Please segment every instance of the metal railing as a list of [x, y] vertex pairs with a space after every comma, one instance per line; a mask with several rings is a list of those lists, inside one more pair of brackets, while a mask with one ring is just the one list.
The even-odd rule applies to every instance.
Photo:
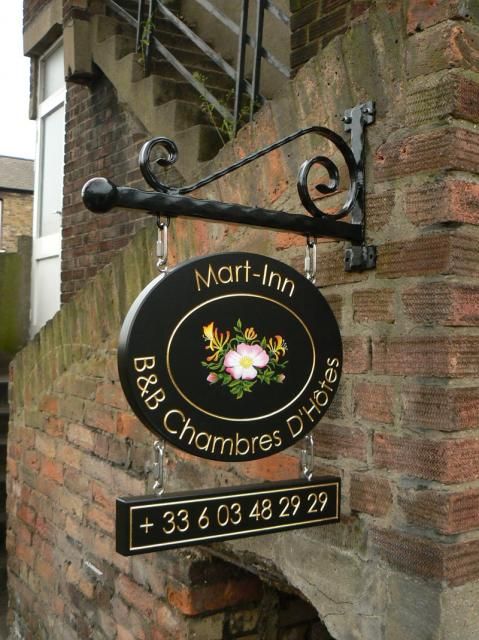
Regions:
[[[226, 27], [238, 40], [237, 51], [236, 68], [232, 67], [222, 56], [205, 42], [168, 8], [163, 0], [137, 0], [137, 11], [135, 17], [121, 4], [121, 0], [105, 0], [110, 9], [136, 29], [136, 49], [143, 54], [146, 75], [150, 74], [153, 48], [193, 87], [230, 126], [234, 136], [244, 119], [244, 102], [246, 95], [249, 101], [248, 114], [251, 121], [257, 107], [263, 103], [264, 99], [260, 92], [261, 66], [263, 58], [285, 77], [291, 78], [290, 70], [263, 46], [263, 28], [265, 11], [269, 11], [271, 15], [284, 24], [289, 25], [289, 17], [285, 14], [270, 0], [256, 0], [255, 36], [248, 34], [248, 17], [250, 6], [250, 0], [241, 0], [241, 11], [239, 25], [232, 20], [215, 6], [210, 0], [195, 0], [195, 2]], [[154, 24], [155, 14], [171, 23], [234, 82], [234, 94], [233, 109], [216, 97], [203, 80], [202, 74], [193, 73], [174, 55], [155, 33]], [[251, 83], [245, 75], [247, 45], [252, 49], [252, 64]]]

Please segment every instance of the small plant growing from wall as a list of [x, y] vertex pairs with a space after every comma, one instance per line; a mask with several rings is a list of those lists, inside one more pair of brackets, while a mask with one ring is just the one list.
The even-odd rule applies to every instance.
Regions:
[[[213, 106], [204, 96], [200, 96], [201, 105], [200, 108], [207, 116], [208, 120], [214, 127], [223, 145], [232, 140], [235, 135], [235, 123], [233, 118], [221, 118]], [[231, 88], [219, 101], [222, 106], [229, 108], [234, 98], [235, 89]], [[248, 103], [241, 108], [239, 115], [239, 127], [247, 122], [250, 110]], [[193, 72], [193, 78], [204, 85], [208, 82], [207, 76], [199, 72]], [[262, 105], [259, 99], [254, 104], [255, 110]]]
[[138, 62], [146, 69], [148, 56], [148, 52], [151, 42], [151, 37], [155, 29], [154, 18], [153, 16], [149, 16], [142, 24], [140, 43], [140, 49], [138, 58]]

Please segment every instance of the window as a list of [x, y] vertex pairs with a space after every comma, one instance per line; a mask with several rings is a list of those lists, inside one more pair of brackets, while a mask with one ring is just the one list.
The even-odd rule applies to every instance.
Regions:
[[32, 292], [31, 334], [33, 335], [60, 309], [61, 232], [61, 221], [63, 190], [65, 121], [65, 88], [63, 58], [63, 46], [57, 44], [40, 59], [39, 87], [38, 91], [37, 148], [35, 167], [35, 185], [33, 227]]

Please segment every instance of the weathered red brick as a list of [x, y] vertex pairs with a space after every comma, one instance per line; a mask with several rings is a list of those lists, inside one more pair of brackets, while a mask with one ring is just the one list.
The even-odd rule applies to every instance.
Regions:
[[418, 187], [410, 188], [406, 193], [406, 214], [413, 223], [420, 226], [451, 222], [460, 222], [479, 225], [479, 214], [477, 204], [479, 197], [479, 187], [477, 183], [467, 182], [463, 180], [446, 179], [432, 182], [427, 182]]
[[466, 429], [479, 429], [479, 389], [475, 387], [448, 387], [432, 385], [408, 385], [401, 391], [402, 417], [404, 425], [444, 431], [458, 431]]
[[380, 247], [378, 252], [377, 271], [378, 276], [390, 278], [446, 274], [465, 275], [474, 276], [479, 274], [479, 257], [476, 250], [476, 240], [469, 236], [461, 233], [437, 233], [403, 241], [391, 242]]
[[451, 337], [447, 336], [425, 335], [426, 336], [382, 338], [373, 340], [372, 351], [372, 372], [393, 375], [414, 375], [452, 377], [460, 377], [477, 374], [479, 365], [479, 336], [463, 336]]
[[116, 581], [115, 585], [118, 593], [126, 603], [145, 616], [149, 619], [153, 619], [156, 604], [156, 600], [155, 596], [142, 587], [125, 575], [120, 575]]
[[410, 574], [439, 581], [444, 581], [453, 586], [457, 586], [479, 579], [479, 540], [450, 544], [442, 543], [392, 530], [374, 529], [372, 533], [372, 545], [380, 557], [393, 567]]
[[406, 103], [406, 124], [410, 127], [432, 123], [437, 124], [441, 122], [445, 124], [450, 117], [473, 122], [477, 122], [479, 118], [479, 84], [457, 73], [452, 73], [448, 71], [439, 75], [435, 74], [431, 76], [418, 78], [409, 88]]
[[97, 429], [101, 429], [110, 433], [116, 433], [116, 411], [104, 405], [97, 405], [93, 403], [87, 405], [85, 415], [85, 424], [96, 428]]
[[[316, 279], [317, 286], [324, 287], [340, 284], [351, 284], [355, 282], [359, 282], [366, 279], [365, 273], [357, 272], [346, 272], [344, 268], [344, 250], [335, 245], [331, 248], [330, 243], [319, 243], [318, 250], [318, 265], [322, 266], [317, 270]], [[304, 266], [304, 253], [301, 256], [292, 260], [293, 265], [298, 271], [303, 272]]]
[[401, 295], [406, 314], [413, 322], [429, 325], [437, 324], [448, 326], [477, 326], [479, 322], [479, 287], [462, 285], [448, 282], [436, 282], [419, 285], [408, 289]]
[[399, 495], [398, 502], [405, 514], [408, 522], [412, 525], [427, 528], [433, 528], [443, 535], [450, 535], [479, 529], [479, 489], [468, 489], [463, 491], [450, 493], [443, 491], [432, 490], [406, 491]]
[[477, 167], [479, 159], [479, 133], [456, 127], [443, 127], [426, 132], [409, 135], [402, 138], [385, 142], [375, 153], [375, 168], [379, 180], [387, 180], [427, 172], [441, 170], [460, 170], [474, 172]]
[[427, 29], [422, 33], [417, 34], [408, 39], [407, 62], [407, 69], [409, 77], [415, 77], [432, 73], [445, 69], [454, 68], [473, 69], [477, 64], [479, 57], [479, 40], [476, 29], [471, 24], [448, 21]]
[[58, 398], [51, 396], [44, 396], [39, 405], [40, 410], [54, 415], [58, 415]]
[[278, 454], [257, 460], [243, 462], [241, 465], [241, 471], [246, 477], [260, 480], [281, 480], [293, 477], [298, 473], [299, 466], [299, 462], [297, 457], [284, 453], [278, 453]]
[[396, 198], [396, 192], [393, 190], [389, 190], [381, 193], [366, 194], [366, 205], [367, 225], [368, 229], [375, 231], [382, 229], [391, 221]]
[[188, 587], [171, 583], [167, 588], [167, 597], [170, 604], [181, 611], [184, 615], [191, 616], [200, 615], [207, 612], [220, 610], [225, 608], [261, 600], [262, 593], [262, 584], [259, 578], [253, 576], [245, 578], [233, 579], [222, 582], [200, 586]]
[[119, 382], [112, 382], [108, 381], [98, 385], [96, 390], [95, 401], [100, 404], [108, 405], [115, 408], [126, 410], [129, 408], [123, 391]]
[[40, 454], [35, 451], [28, 450], [24, 452], [23, 459], [23, 463], [26, 468], [33, 472], [38, 473], [40, 466]]
[[22, 503], [17, 510], [17, 517], [31, 527], [35, 525], [37, 514], [35, 510], [31, 507]]
[[90, 490], [90, 483], [89, 478], [82, 473], [82, 471], [76, 468], [66, 465], [64, 471], [64, 485], [69, 491], [78, 495], [89, 499], [91, 495]]
[[22, 543], [17, 543], [15, 547], [15, 556], [20, 560], [29, 566], [33, 568], [35, 558], [35, 554], [34, 550], [30, 544], [26, 545]]
[[36, 434], [35, 442], [35, 446], [38, 451], [44, 456], [50, 458], [55, 458], [56, 452], [56, 443], [54, 439], [48, 436], [41, 432]]
[[391, 385], [383, 384], [373, 381], [366, 381], [355, 383], [353, 389], [354, 415], [360, 418], [373, 422], [391, 424], [394, 419], [394, 405], [395, 391]]
[[353, 292], [353, 319], [360, 322], [377, 321], [382, 321], [390, 323], [394, 322], [396, 316], [394, 303], [395, 299], [395, 291], [392, 289], [365, 289]]
[[373, 444], [373, 456], [375, 464], [379, 467], [398, 471], [410, 476], [439, 481], [448, 484], [471, 481], [479, 478], [479, 439], [443, 440], [420, 439], [407, 436], [402, 437], [381, 433], [375, 433]]
[[313, 432], [315, 455], [322, 457], [335, 459], [342, 458], [353, 458], [359, 460], [366, 460], [367, 456], [367, 434], [359, 428], [347, 427], [320, 422], [315, 428]]
[[68, 567], [65, 574], [66, 581], [71, 584], [75, 586], [86, 598], [92, 600], [95, 594], [95, 585], [93, 581], [86, 578], [82, 571], [72, 562]]
[[351, 510], [367, 513], [373, 516], [386, 516], [392, 505], [392, 493], [390, 485], [387, 479], [377, 475], [368, 473], [353, 473], [351, 476], [350, 502], [351, 501]]
[[409, 34], [426, 29], [432, 26], [449, 19], [454, 19], [467, 18], [469, 15], [467, 4], [460, 0], [430, 0], [426, 2], [423, 0], [412, 0], [408, 3], [407, 22], [407, 30]]
[[[99, 528], [108, 534], [113, 535], [115, 530], [115, 521], [113, 513], [108, 513], [106, 509], [101, 509], [91, 503], [86, 510], [86, 517], [88, 522]], [[113, 511], [114, 504], [112, 501], [109, 511]]]
[[361, 336], [343, 336], [343, 354], [344, 358], [343, 367], [343, 373], [355, 374], [360, 373], [365, 373], [370, 370], [371, 362], [371, 347], [369, 337]]
[[140, 442], [145, 441], [148, 436], [148, 431], [144, 425], [133, 414], [124, 412], [118, 412], [116, 420], [116, 431], [118, 435], [124, 438], [128, 438], [136, 442]]
[[68, 441], [88, 451], [93, 449], [95, 438], [95, 434], [92, 429], [81, 424], [69, 424], [66, 429], [66, 436]]

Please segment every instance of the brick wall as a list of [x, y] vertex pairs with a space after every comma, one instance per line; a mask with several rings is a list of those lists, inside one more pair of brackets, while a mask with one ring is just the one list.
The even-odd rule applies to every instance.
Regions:
[[2, 200], [2, 224], [0, 245], [0, 249], [10, 252], [15, 252], [17, 249], [17, 240], [19, 236], [32, 236], [32, 223], [33, 195], [28, 193], [15, 193], [0, 190], [0, 200]]
[[130, 212], [125, 215], [115, 211], [103, 216], [96, 216], [85, 210], [81, 198], [81, 189], [88, 178], [106, 174], [117, 184], [130, 184], [145, 187], [138, 168], [138, 153], [142, 145], [149, 136], [138, 122], [118, 102], [115, 90], [105, 77], [100, 77], [92, 88], [74, 84], [68, 84], [66, 109], [65, 168], [62, 239], [62, 302], [67, 301], [100, 269], [110, 262], [115, 252], [124, 247], [139, 228], [151, 219], [140, 212]]
[[292, 70], [298, 70], [304, 63], [317, 54], [320, 49], [326, 46], [331, 39], [347, 30], [353, 20], [366, 11], [369, 3], [364, 0], [290, 0], [291, 12], [291, 46], [290, 65]]
[[[343, 481], [342, 522], [337, 525], [216, 545], [202, 556], [172, 552], [126, 559], [113, 552], [114, 498], [122, 494], [143, 494], [146, 490], [145, 465], [150, 458], [153, 436], [131, 415], [120, 390], [115, 360], [119, 326], [131, 302], [154, 274], [154, 232], [147, 227], [74, 297], [17, 358], [12, 371], [12, 416], [8, 455], [8, 533], [12, 628], [22, 637], [81, 638], [95, 633], [106, 638], [212, 637], [211, 625], [221, 619], [219, 638], [228, 638], [225, 625], [230, 613], [261, 609], [266, 588], [249, 575], [217, 563], [209, 554], [249, 569], [267, 581], [288, 585], [314, 606], [334, 639], [401, 640], [462, 640], [478, 636], [479, 530], [477, 515], [479, 481], [477, 287], [477, 109], [479, 29], [476, 19], [467, 18], [466, 3], [391, 1], [372, 6], [346, 32], [328, 43], [260, 114], [215, 160], [219, 167], [298, 128], [320, 123], [339, 131], [342, 111], [367, 97], [377, 101], [377, 122], [367, 130], [367, 167], [368, 241], [378, 246], [378, 269], [362, 273], [343, 272], [343, 243], [320, 242], [317, 281], [337, 314], [346, 349], [340, 392], [327, 416], [315, 429], [315, 473], [338, 473]], [[275, 152], [270, 158], [203, 190], [201, 196], [299, 211], [293, 176], [303, 159], [321, 151], [319, 143], [310, 141]], [[305, 241], [288, 234], [179, 220], [172, 222], [170, 263], [214, 251], [246, 249], [274, 256], [302, 270]], [[197, 459], [167, 447], [167, 490], [220, 486], [298, 476], [298, 447], [260, 461], [232, 465]], [[197, 586], [195, 568], [210, 561], [213, 574]], [[234, 594], [213, 611], [201, 608], [218, 594]], [[106, 163], [99, 172], [117, 180]]]

